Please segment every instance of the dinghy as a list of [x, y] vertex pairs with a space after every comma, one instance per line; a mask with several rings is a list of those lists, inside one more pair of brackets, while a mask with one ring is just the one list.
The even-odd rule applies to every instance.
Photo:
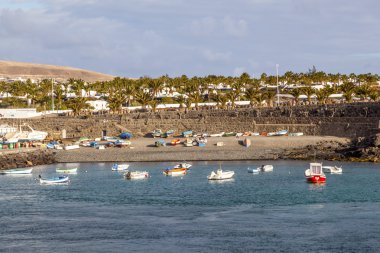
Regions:
[[337, 174], [342, 174], [342, 169], [341, 167], [333, 166], [323, 166], [322, 168], [324, 173]]
[[0, 171], [1, 174], [31, 174], [33, 169], [34, 168], [15, 168], [17, 169], [12, 169]]
[[149, 173], [146, 171], [131, 171], [133, 172], [128, 172], [124, 175], [126, 179], [145, 179], [149, 177]]
[[177, 168], [169, 169], [169, 168], [163, 171], [163, 173], [164, 175], [169, 176], [179, 176], [186, 175], [187, 171], [187, 169], [185, 168]]
[[129, 166], [129, 164], [120, 164], [114, 163], [112, 167], [112, 171], [124, 171], [128, 170]]
[[51, 185], [56, 184], [66, 184], [70, 182], [68, 176], [62, 176], [50, 178], [42, 178], [40, 174], [39, 176], [39, 180], [41, 184], [47, 184]]
[[222, 180], [231, 179], [234, 175], [234, 171], [223, 171], [222, 169], [218, 169], [216, 172], [216, 174], [213, 170], [211, 173], [207, 178], [209, 179], [207, 180]]

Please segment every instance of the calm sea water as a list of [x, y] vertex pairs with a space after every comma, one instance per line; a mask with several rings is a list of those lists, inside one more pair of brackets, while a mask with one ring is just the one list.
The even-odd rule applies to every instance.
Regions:
[[[95, 163], [63, 164], [35, 167], [32, 175], [20, 176], [5, 175], [0, 177], [0, 252], [227, 252], [379, 252], [380, 244], [380, 165], [364, 163], [343, 163], [344, 175], [328, 175], [326, 185], [314, 185], [306, 183], [303, 174], [309, 163], [294, 161], [266, 162], [274, 165], [274, 172], [255, 175], [247, 173], [247, 167], [258, 167], [262, 162], [195, 162], [189, 174], [183, 177], [164, 177], [161, 170], [175, 163], [131, 163], [131, 169], [150, 171], [151, 179], [127, 182], [119, 172], [111, 172], [111, 163]], [[41, 185], [36, 180], [39, 174], [45, 177], [56, 175], [55, 167], [79, 167], [77, 175], [71, 175], [70, 185], [51, 186]], [[205, 178], [213, 170], [219, 168], [219, 164], [226, 170], [235, 170], [234, 180], [223, 182], [210, 182]]]

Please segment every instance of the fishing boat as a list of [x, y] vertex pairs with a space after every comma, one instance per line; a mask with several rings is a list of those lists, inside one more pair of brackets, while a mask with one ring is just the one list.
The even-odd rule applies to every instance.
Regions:
[[267, 133], [267, 136], [284, 136], [288, 134], [288, 130], [282, 130], [275, 132], [271, 132]]
[[149, 177], [149, 173], [146, 171], [133, 171], [131, 172], [131, 171], [124, 174], [124, 175], [126, 179], [144, 179]]
[[71, 174], [77, 174], [77, 168], [56, 168], [56, 172], [58, 173]]
[[33, 169], [34, 168], [15, 168], [17, 169], [12, 169], [0, 171], [1, 174], [31, 174]]
[[128, 170], [129, 166], [129, 164], [120, 164], [114, 163], [112, 167], [112, 171], [124, 171]]
[[251, 146], [251, 140], [247, 138], [246, 137], [243, 141], [243, 145], [248, 148], [249, 147]]
[[156, 137], [161, 137], [162, 133], [163, 134], [161, 129], [156, 129], [152, 132], [152, 136], [155, 138]]
[[161, 147], [166, 146], [166, 142], [162, 139], [160, 139], [156, 141], [155, 144], [156, 147]]
[[175, 168], [171, 169], [167, 168], [167, 169], [163, 171], [163, 174], [167, 176], [179, 176], [186, 175], [187, 171], [187, 169], [185, 168]]
[[175, 132], [175, 130], [170, 130], [166, 131], [165, 133], [163, 133], [161, 137], [166, 138], [173, 137], [173, 136]]
[[174, 166], [173, 168], [182, 168], [189, 169], [192, 165], [188, 163], [182, 162], [184, 163], [180, 163]]
[[127, 147], [131, 145], [131, 141], [127, 140], [118, 140], [114, 142], [114, 146], [117, 147]]
[[261, 170], [258, 168], [247, 168], [248, 173], [258, 174]]
[[37, 131], [27, 124], [21, 124], [23, 125], [19, 125], [19, 129], [17, 131], [13, 132], [9, 132], [5, 135], [5, 139], [10, 143], [14, 143], [20, 141], [41, 141], [45, 139], [47, 137], [48, 133], [43, 131]]
[[222, 137], [225, 133], [226, 132], [223, 132], [215, 134], [211, 134], [208, 136], [213, 137]]
[[184, 143], [185, 146], [188, 147], [192, 147], [193, 145], [193, 139], [191, 138], [187, 138], [185, 142]]
[[223, 137], [227, 137], [236, 136], [236, 133], [234, 132], [226, 132], [228, 133], [224, 133]]
[[181, 140], [179, 139], [174, 139], [171, 141], [171, 145], [176, 146], [174, 145], [180, 144]]
[[191, 130], [186, 131], [182, 132], [183, 137], [188, 138], [186, 137], [191, 137], [193, 135], [193, 131]]
[[322, 169], [324, 173], [337, 174], [342, 174], [342, 169], [341, 167], [333, 166], [322, 166]]
[[222, 180], [231, 179], [234, 175], [234, 171], [223, 171], [222, 169], [218, 169], [216, 172], [216, 174], [213, 170], [211, 173], [207, 178], [209, 180]]
[[262, 165], [256, 169], [260, 170], [262, 172], [272, 172], [273, 170], [273, 165]]
[[320, 163], [310, 163], [310, 168], [306, 170], [305, 171], [305, 175], [307, 182], [312, 183], [323, 183], [326, 181], [326, 177], [322, 169], [322, 164]]
[[62, 176], [50, 178], [42, 178], [40, 174], [39, 176], [39, 180], [41, 184], [47, 184], [51, 185], [56, 184], [66, 184], [70, 182], [69, 177], [67, 176]]

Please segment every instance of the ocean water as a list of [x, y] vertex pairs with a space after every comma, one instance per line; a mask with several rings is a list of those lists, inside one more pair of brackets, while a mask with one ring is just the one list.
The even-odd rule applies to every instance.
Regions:
[[[343, 175], [327, 175], [327, 184], [315, 185], [306, 183], [303, 173], [308, 166], [308, 162], [292, 161], [278, 161], [256, 162], [241, 161], [237, 162], [195, 162], [187, 175], [182, 177], [165, 177], [161, 171], [175, 163], [131, 163], [130, 170], [148, 170], [151, 177], [145, 180], [131, 181], [125, 180], [121, 173], [111, 171], [111, 163], [60, 164], [35, 167], [32, 175], [18, 176], [6, 175], [0, 176], [0, 252], [227, 252], [379, 252], [380, 244], [380, 165], [365, 163], [335, 163], [344, 167]], [[40, 185], [37, 180], [39, 173], [44, 177], [56, 175], [55, 167], [78, 167], [78, 174], [70, 176], [71, 184], [55, 186]], [[235, 179], [223, 182], [211, 182], [205, 177], [220, 166], [226, 170], [235, 170]], [[257, 167], [262, 163], [274, 164], [274, 172], [255, 174], [247, 173], [247, 167]]]

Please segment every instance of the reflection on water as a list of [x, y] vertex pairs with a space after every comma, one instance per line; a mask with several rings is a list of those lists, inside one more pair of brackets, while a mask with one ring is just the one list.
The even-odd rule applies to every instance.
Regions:
[[219, 180], [209, 180], [207, 181], [211, 184], [225, 184], [232, 183], [236, 180], [233, 178], [229, 179]]

